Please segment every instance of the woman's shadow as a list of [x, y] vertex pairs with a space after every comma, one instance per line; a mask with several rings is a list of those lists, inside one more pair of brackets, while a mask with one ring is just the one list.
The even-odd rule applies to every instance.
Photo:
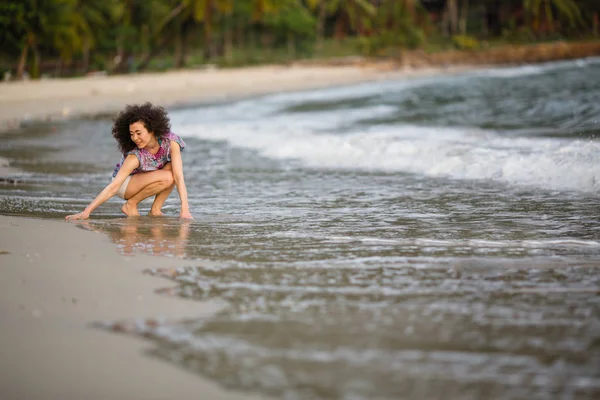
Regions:
[[136, 254], [144, 254], [182, 258], [186, 257], [192, 221], [175, 218], [168, 218], [137, 217], [133, 218], [120, 218], [114, 219], [86, 220], [78, 221], [77, 226], [87, 230], [107, 234], [112, 241], [117, 245], [118, 252], [126, 256], [132, 256]]

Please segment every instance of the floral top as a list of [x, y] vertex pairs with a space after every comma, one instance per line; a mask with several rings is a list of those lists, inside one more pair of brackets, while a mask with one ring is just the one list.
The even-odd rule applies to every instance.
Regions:
[[120, 161], [116, 166], [112, 174], [113, 179], [116, 176], [124, 162], [126, 157], [131, 154], [135, 155], [139, 159], [140, 166], [132, 171], [131, 175], [141, 172], [146, 172], [158, 170], [164, 167], [170, 160], [170, 145], [171, 141], [177, 142], [182, 150], [186, 147], [185, 142], [177, 135], [171, 132], [170, 132], [162, 138], [158, 139], [159, 145], [159, 149], [156, 154], [152, 154], [148, 150], [136, 148], [123, 155]]

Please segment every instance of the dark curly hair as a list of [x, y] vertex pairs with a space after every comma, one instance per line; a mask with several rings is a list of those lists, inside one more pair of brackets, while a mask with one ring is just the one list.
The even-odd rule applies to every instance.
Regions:
[[123, 111], [121, 111], [115, 119], [112, 128], [112, 135], [117, 140], [120, 151], [124, 154], [136, 148], [135, 143], [131, 140], [130, 133], [130, 125], [136, 122], [142, 122], [148, 131], [153, 133], [158, 140], [170, 132], [171, 127], [169, 118], [165, 109], [160, 106], [155, 106], [148, 102], [141, 105], [127, 105]]

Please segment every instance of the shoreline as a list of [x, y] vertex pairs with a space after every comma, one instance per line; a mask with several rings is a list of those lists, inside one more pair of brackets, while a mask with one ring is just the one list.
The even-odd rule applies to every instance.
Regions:
[[224, 69], [210, 68], [173, 70], [164, 72], [149, 72], [121, 75], [45, 79], [34, 81], [20, 81], [0, 82], [0, 133], [18, 129], [25, 124], [80, 118], [110, 117], [128, 104], [148, 101], [163, 105], [166, 109], [189, 107], [204, 104], [236, 100], [256, 96], [285, 92], [321, 89], [383, 80], [453, 74], [490, 68], [499, 68], [530, 64], [538, 64], [600, 56], [600, 39], [575, 42], [562, 41], [521, 45], [511, 45], [473, 50], [447, 50], [431, 53], [420, 50], [407, 50], [394, 57], [377, 58], [361, 57], [346, 57], [342, 59], [312, 60], [299, 60], [287, 65], [263, 65]]
[[[164, 106], [167, 110], [191, 107], [207, 104], [239, 100], [270, 94], [330, 88], [393, 79], [404, 79], [457, 74], [486, 67], [480, 66], [459, 65], [444, 67], [421, 67], [399, 66], [385, 61], [363, 65], [313, 66], [294, 65], [290, 66], [278, 66], [274, 65], [231, 69], [179, 70], [160, 73], [52, 79], [33, 81], [17, 81], [0, 83], [0, 135], [16, 131], [29, 125], [85, 118], [112, 118], [126, 105], [149, 101]], [[11, 166], [10, 157], [0, 157], [0, 183], [10, 184], [13, 178], [22, 172]]]
[[229, 391], [201, 376], [196, 375], [144, 354], [152, 345], [142, 339], [93, 328], [92, 324], [108, 320], [112, 321], [167, 317], [171, 320], [212, 315], [224, 306], [214, 301], [198, 302], [156, 294], [156, 289], [168, 284], [141, 272], [149, 268], [177, 268], [189, 263], [183, 259], [160, 257], [137, 253], [131, 257], [118, 254], [116, 245], [103, 233], [85, 231], [74, 224], [57, 220], [7, 216], [0, 216], [0, 269], [4, 275], [0, 283], [0, 389], [1, 398], [10, 399], [141, 399], [259, 399], [257, 395]]
[[367, 65], [314, 66], [266, 66], [231, 69], [180, 70], [161, 73], [146, 73], [127, 75], [51, 79], [36, 81], [19, 81], [0, 83], [0, 133], [18, 129], [25, 124], [47, 122], [79, 118], [108, 117], [119, 111], [127, 104], [149, 101], [163, 106], [168, 109], [235, 100], [256, 96], [285, 92], [319, 89], [384, 80], [460, 73], [470, 70], [483, 68], [465, 65], [413, 68], [409, 66], [401, 67], [387, 63], [375, 63]]

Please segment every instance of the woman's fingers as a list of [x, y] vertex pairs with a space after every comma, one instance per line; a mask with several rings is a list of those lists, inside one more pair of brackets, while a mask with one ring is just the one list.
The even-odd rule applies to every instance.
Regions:
[[191, 214], [192, 213], [186, 212], [188, 213], [184, 212], [181, 212], [180, 214], [180, 218], [193, 220], [193, 218]]
[[75, 214], [66, 216], [66, 220], [81, 220], [86, 219], [89, 217], [84, 213], [77, 213], [79, 214]]

